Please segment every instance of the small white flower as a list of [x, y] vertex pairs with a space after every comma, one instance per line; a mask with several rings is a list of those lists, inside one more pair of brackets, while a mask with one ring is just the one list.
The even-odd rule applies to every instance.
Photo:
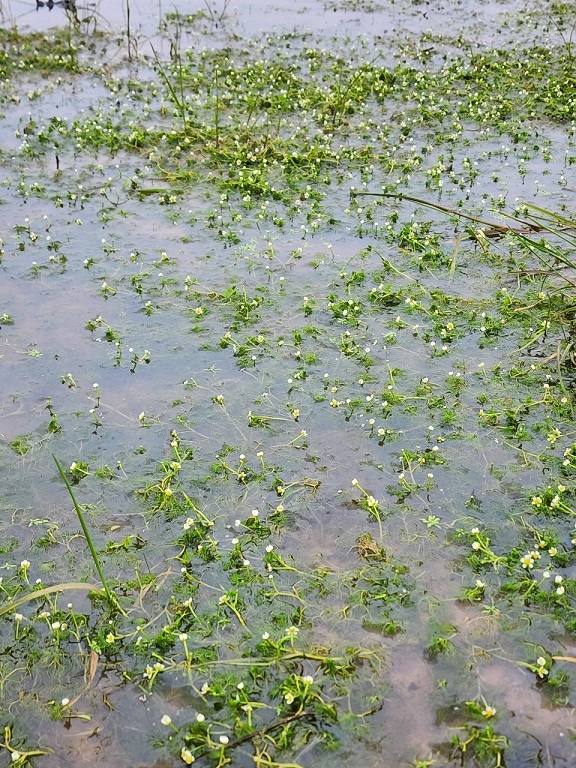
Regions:
[[183, 747], [180, 754], [182, 760], [188, 765], [192, 764], [192, 763], [196, 761], [190, 750], [184, 747]]

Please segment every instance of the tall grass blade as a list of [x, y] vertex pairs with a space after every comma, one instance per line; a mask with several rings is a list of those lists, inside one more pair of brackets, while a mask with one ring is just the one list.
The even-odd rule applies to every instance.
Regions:
[[96, 550], [84, 518], [81, 508], [76, 499], [69, 481], [61, 465], [53, 453], [52, 455], [60, 474], [66, 486], [73, 503], [85, 537], [93, 560], [107, 598], [111, 605], [118, 606], [117, 599], [113, 592], [109, 588], [101, 567]]
[[106, 595], [106, 593], [90, 584], [82, 582], [69, 582], [55, 585], [30, 592], [8, 603], [0, 608], [0, 616], [4, 615], [17, 608], [24, 603], [35, 599], [39, 599], [51, 594], [72, 590], [73, 591], [85, 590], [86, 591], [95, 592]]

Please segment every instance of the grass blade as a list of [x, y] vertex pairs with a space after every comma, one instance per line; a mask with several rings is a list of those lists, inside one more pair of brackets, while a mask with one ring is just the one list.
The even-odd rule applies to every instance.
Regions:
[[96, 550], [93, 543], [80, 506], [75, 497], [69, 481], [61, 465], [53, 453], [52, 455], [60, 474], [66, 486], [73, 503], [84, 534], [93, 560], [107, 598], [109, 602], [115, 606], [118, 606], [117, 599], [113, 592], [110, 589], [104, 576], [98, 557]]
[[0, 616], [4, 615], [17, 608], [21, 605], [31, 600], [42, 598], [50, 594], [72, 590], [83, 590], [105, 594], [107, 594], [93, 585], [82, 582], [69, 582], [59, 584], [33, 591], [10, 602], [0, 608]]

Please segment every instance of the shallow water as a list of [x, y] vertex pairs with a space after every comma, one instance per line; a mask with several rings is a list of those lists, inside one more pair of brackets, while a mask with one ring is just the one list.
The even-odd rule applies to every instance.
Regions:
[[[88, 47], [80, 48], [78, 72], [12, 71], [3, 86], [0, 297], [1, 333], [0, 453], [5, 601], [23, 594], [39, 579], [43, 585], [97, 581], [70, 499], [51, 459], [86, 464], [87, 477], [72, 477], [103, 564], [127, 615], [110, 615], [76, 588], [55, 599], [26, 601], [22, 620], [0, 614], [6, 697], [17, 743], [53, 751], [35, 759], [40, 766], [175, 766], [197, 712], [204, 713], [215, 735], [229, 734], [241, 710], [226, 710], [245, 691], [265, 712], [259, 726], [291, 713], [277, 688], [288, 674], [309, 675], [337, 711], [273, 758], [305, 766], [359, 762], [383, 768], [429, 760], [445, 766], [481, 764], [449, 744], [471, 722], [510, 739], [504, 755], [508, 767], [574, 761], [571, 663], [557, 663], [567, 677], [549, 686], [528, 667], [541, 654], [574, 656], [574, 641], [551, 598], [543, 605], [506, 588], [525, 575], [518, 558], [552, 529], [564, 558], [557, 566], [543, 548], [543, 562], [567, 584], [565, 622], [572, 615], [574, 568], [569, 517], [538, 517], [529, 499], [552, 482], [574, 487], [559, 458], [573, 442], [570, 375], [539, 364], [554, 342], [528, 345], [527, 324], [503, 313], [504, 289], [523, 307], [545, 285], [520, 280], [518, 266], [527, 256], [506, 239], [483, 248], [469, 239], [464, 222], [408, 200], [351, 197], [350, 191], [390, 189], [501, 223], [519, 200], [556, 209], [573, 205], [570, 126], [535, 116], [530, 126], [488, 128], [466, 115], [453, 138], [451, 120], [417, 118], [426, 103], [373, 96], [337, 116], [340, 93], [330, 79], [357, 77], [341, 67], [408, 63], [418, 70], [489, 46], [550, 41], [555, 28], [525, 4], [323, 2], [177, 5], [179, 17], [162, 4], [130, 3], [130, 35], [125, 4], [100, 3], [79, 10], [82, 34], [106, 64], [100, 73]], [[213, 82], [201, 80], [215, 51], [228, 52], [236, 70], [265, 61], [333, 87], [334, 120], [323, 128], [304, 96], [296, 109], [259, 107], [254, 155], [234, 162], [225, 120], [249, 144], [233, 108], [244, 93], [222, 84], [213, 108]], [[208, 163], [199, 144], [192, 150], [168, 150], [174, 119], [166, 74], [188, 47], [198, 81], [194, 117], [214, 119], [219, 156]], [[260, 145], [294, 133], [294, 164], [307, 169], [293, 182], [266, 168], [284, 196], [232, 187], [238, 165], [251, 177]], [[216, 558], [206, 559], [182, 538], [187, 511], [157, 490], [173, 456], [174, 429], [190, 454], [170, 482], [211, 520]], [[3, 27], [38, 31], [71, 23], [62, 9], [3, 2]], [[256, 644], [263, 633], [280, 637], [291, 623], [299, 626], [303, 657], [268, 668]], [[301, 150], [328, 133], [335, 152], [366, 150], [368, 160], [322, 162], [322, 173]], [[488, 532], [496, 551], [515, 565], [470, 567], [472, 527]], [[142, 151], [112, 142], [131, 125], [165, 130], [156, 147]], [[415, 222], [430, 222], [438, 253], [410, 248], [398, 233]], [[351, 645], [365, 653], [346, 674], [311, 660], [312, 652], [342, 656]], [[217, 613], [219, 596], [231, 588], [241, 592], [243, 623]], [[293, 567], [276, 571], [270, 593], [266, 543]], [[184, 630], [200, 662], [186, 666], [176, 640]], [[233, 765], [255, 764], [250, 741], [234, 746]], [[218, 672], [229, 674], [227, 699], [201, 693], [202, 684], [223, 685]], [[52, 621], [71, 623], [81, 615], [80, 640], [53, 627]], [[354, 480], [381, 504], [376, 517], [365, 508]], [[257, 537], [246, 523], [254, 508], [270, 530]], [[62, 699], [80, 696], [71, 713], [47, 718]], [[481, 577], [487, 587], [476, 603], [460, 598]], [[168, 668], [149, 684], [143, 670], [161, 658]], [[496, 718], [470, 713], [469, 701], [496, 707]], [[51, 130], [58, 120], [79, 123], [75, 134]], [[482, 330], [490, 317], [507, 320], [491, 337]], [[166, 714], [185, 731], [173, 736], [159, 721]], [[378, 305], [370, 292], [385, 284], [392, 297]], [[194, 617], [181, 618], [187, 596], [194, 597]], [[440, 326], [456, 325], [455, 337], [444, 342]], [[375, 543], [386, 548], [386, 557], [371, 561]], [[241, 564], [228, 564], [240, 538]], [[152, 44], [163, 62], [155, 75]], [[166, 625], [172, 645], [158, 640]], [[192, 175], [170, 180], [183, 167]], [[559, 445], [547, 437], [556, 425]], [[33, 659], [26, 671], [15, 659]], [[328, 732], [339, 741], [322, 745]], [[99, 129], [110, 135], [97, 145]]]

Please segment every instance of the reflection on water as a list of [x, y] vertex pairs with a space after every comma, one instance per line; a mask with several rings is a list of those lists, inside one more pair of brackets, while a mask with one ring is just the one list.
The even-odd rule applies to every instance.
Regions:
[[[525, 6], [520, 0], [508, 0], [502, 3], [485, 2], [480, 10], [474, 3], [462, 3], [451, 0], [438, 1], [432, 8], [410, 3], [392, 8], [388, 3], [311, 0], [305, 3], [270, 2], [263, 0], [235, 3], [224, 0], [210, 0], [189, 4], [172, 3], [169, 7], [160, 0], [123, 0], [119, 2], [100, 0], [90, 3], [68, 0], [53, 2], [34, 0], [2, 0], [0, 11], [3, 24], [38, 30], [51, 26], [78, 22], [87, 26], [119, 31], [129, 29], [143, 42], [158, 38], [158, 31], [165, 13], [173, 13], [181, 18], [181, 24], [176, 26], [179, 34], [188, 34], [196, 29], [202, 31], [221, 32], [227, 37], [265, 31], [272, 32], [296, 30], [348, 37], [375, 36], [381, 45], [389, 38], [397, 41], [401, 35], [428, 32], [433, 35], [445, 33], [447, 17], [454, 35], [476, 32], [482, 45], [496, 45], [501, 39], [502, 26], [508, 26], [508, 19]], [[525, 33], [521, 29], [516, 32], [516, 41]]]

